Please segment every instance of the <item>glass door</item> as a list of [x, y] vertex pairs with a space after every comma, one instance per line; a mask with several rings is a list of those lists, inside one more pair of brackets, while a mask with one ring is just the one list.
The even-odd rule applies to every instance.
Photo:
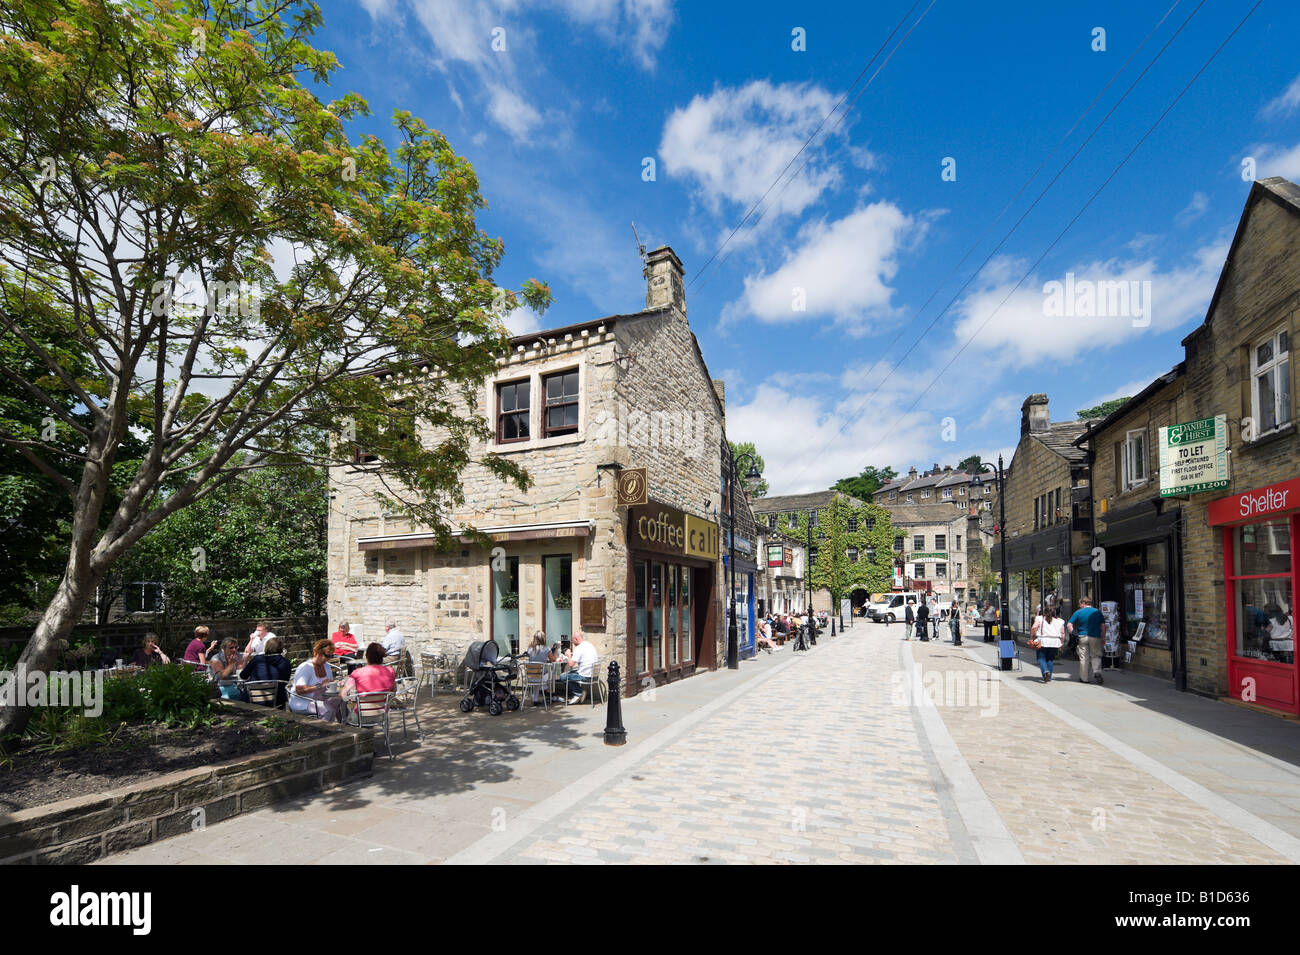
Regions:
[[680, 567], [676, 565], [668, 565], [667, 570], [668, 577], [667, 584], [667, 599], [666, 603], [667, 617], [666, 645], [668, 666], [676, 666], [678, 662], [678, 584], [680, 576]]

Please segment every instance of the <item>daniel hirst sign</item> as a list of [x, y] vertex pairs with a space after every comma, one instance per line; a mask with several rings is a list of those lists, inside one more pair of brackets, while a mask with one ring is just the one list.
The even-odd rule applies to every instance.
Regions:
[[1179, 496], [1227, 488], [1229, 484], [1227, 457], [1227, 425], [1226, 414], [1159, 428], [1159, 476], [1161, 497]]

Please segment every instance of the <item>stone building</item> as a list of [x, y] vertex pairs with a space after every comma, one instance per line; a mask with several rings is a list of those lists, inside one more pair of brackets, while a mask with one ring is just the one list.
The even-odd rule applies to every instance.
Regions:
[[945, 606], [953, 598], [962, 604], [978, 596], [978, 581], [972, 577], [979, 553], [986, 552], [992, 541], [991, 526], [983, 526], [976, 507], [955, 514], [947, 509], [913, 505], [887, 507], [894, 533], [893, 550], [903, 590], [915, 589], [938, 595]]
[[[648, 286], [644, 310], [517, 336], [465, 414], [483, 413], [494, 438], [472, 449], [475, 463], [490, 452], [516, 460], [535, 482], [526, 493], [498, 479], [478, 462], [463, 473], [465, 505], [446, 515], [457, 542], [449, 551], [437, 548], [434, 535], [402, 513], [387, 513], [378, 500], [383, 471], [331, 468], [332, 503], [329, 523], [330, 627], [347, 618], [363, 639], [379, 636], [390, 619], [407, 632], [412, 653], [434, 642], [459, 654], [472, 641], [494, 639], [506, 653], [526, 646], [535, 630], [543, 630], [549, 642], [566, 644], [579, 626], [600, 653], [602, 674], [611, 658], [620, 662], [627, 692], [718, 666], [722, 659], [723, 590], [720, 583], [723, 405], [687, 320], [682, 265], [670, 248], [650, 252], [644, 268]], [[621, 471], [647, 468], [648, 504], [620, 508], [615, 491]], [[468, 530], [485, 533], [491, 545], [481, 544]], [[434, 444], [439, 436], [430, 429], [421, 439]]]
[[[1021, 436], [1009, 466], [1004, 470], [1009, 614], [1008, 624], [1013, 631], [1027, 632], [1037, 609], [1047, 601], [1061, 612], [1071, 609], [1080, 595], [1092, 595], [1090, 503], [1086, 452], [1073, 443], [1084, 433], [1088, 422], [1079, 420], [1051, 422], [1048, 396], [1034, 393], [1022, 405]], [[994, 541], [991, 558], [994, 571], [1001, 570], [1001, 543]]]
[[873, 495], [874, 502], [887, 508], [899, 506], [936, 506], [964, 512], [973, 507], [982, 512], [991, 513], [997, 498], [997, 474], [981, 474], [981, 487], [973, 487], [972, 483], [977, 475], [935, 463], [932, 469], [919, 473], [915, 467], [910, 468], [908, 473], [882, 485]]
[[804, 541], [759, 522], [757, 530], [759, 564], [757, 582], [759, 615], [771, 612], [798, 614], [807, 605], [807, 595], [805, 574], [807, 547]]

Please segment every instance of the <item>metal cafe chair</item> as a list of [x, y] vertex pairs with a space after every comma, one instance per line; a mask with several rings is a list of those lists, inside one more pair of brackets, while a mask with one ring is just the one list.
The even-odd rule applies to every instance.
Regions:
[[547, 662], [528, 662], [524, 664], [522, 673], [523, 677], [522, 690], [525, 694], [531, 691], [539, 691], [545, 708], [549, 710], [549, 698], [554, 692], [554, 664]]
[[578, 686], [586, 689], [590, 696], [592, 708], [596, 705], [596, 698], [598, 694], [604, 692], [604, 688], [601, 679], [600, 671], [598, 666], [593, 665], [591, 675], [587, 677], [582, 677], [579, 673], [579, 678], [577, 682]]
[[406, 739], [406, 718], [408, 711], [414, 720], [419, 740], [423, 742], [424, 736], [419, 720], [417, 706], [418, 690], [422, 677], [409, 676], [411, 677], [398, 677], [390, 708], [401, 714], [402, 722], [403, 741]]
[[390, 759], [395, 758], [391, 748], [389, 719], [393, 701], [394, 692], [371, 692], [359, 693], [349, 699], [346, 724], [355, 727], [383, 726], [385, 744]]
[[281, 708], [281, 688], [286, 688], [286, 697], [288, 681], [282, 680], [261, 680], [259, 681], [241, 681], [241, 686], [248, 702], [259, 705], [275, 708]]

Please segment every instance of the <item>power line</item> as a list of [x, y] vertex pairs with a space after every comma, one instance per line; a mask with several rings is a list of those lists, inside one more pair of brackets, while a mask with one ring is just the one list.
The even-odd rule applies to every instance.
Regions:
[[[899, 364], [909, 356], [938, 322], [953, 306], [1082, 152], [1158, 61], [1204, 5], [1205, 0], [1201, 0], [1110, 109], [996, 244], [984, 259], [909, 347], [891, 366], [888, 374], [865, 396], [832, 437], [823, 447], [829, 447], [898, 369]], [[928, 305], [942, 287], [974, 250], [1015, 201], [1024, 191], [1122, 73], [1177, 6], [1180, 0], [1176, 0], [1125, 62], [1116, 72], [1052, 150], [952, 270], [944, 277], [917, 312], [918, 316]], [[875, 371], [883, 360], [878, 358], [867, 371], [867, 376]], [[891, 348], [902, 337], [903, 328], [884, 350]], [[806, 466], [794, 476], [799, 478], [806, 470]]]
[[1156, 119], [1137, 142], [1089, 197], [1084, 204], [1043, 252], [1025, 272], [1003, 299], [974, 331], [906, 410], [895, 421], [888, 432], [869, 450], [874, 451], [884, 440], [890, 436], [905, 416], [909, 414], [999, 311], [1085, 212], [1172, 110], [1250, 18], [1264, 0], [1258, 0], [1247, 13], [1196, 72], [1168, 106]]
[[[921, 0], [915, 0], [912, 6], [896, 25], [854, 80], [789, 161], [760, 197], [753, 204], [723, 242], [714, 252], [690, 281], [687, 286], [688, 292], [742, 227], [754, 211], [762, 202], [818, 134], [826, 122], [835, 112], [861, 80], [872, 65], [919, 4]], [[878, 70], [863, 88], [867, 88], [879, 72]], [[935, 1], [931, 0], [931, 7]]]

